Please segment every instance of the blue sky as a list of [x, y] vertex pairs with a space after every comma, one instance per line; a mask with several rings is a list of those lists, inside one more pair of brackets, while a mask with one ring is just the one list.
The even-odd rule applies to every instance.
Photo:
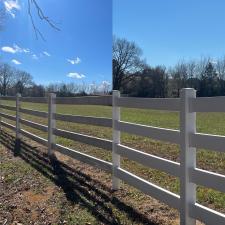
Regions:
[[111, 82], [112, 60], [112, 0], [65, 0], [61, 1], [51, 0], [42, 0], [36, 1], [39, 3], [46, 15], [56, 22], [61, 30], [60, 32], [53, 30], [45, 23], [39, 20], [35, 17], [35, 23], [44, 35], [46, 42], [36, 39], [27, 11], [27, 0], [0, 0], [1, 4], [5, 6], [7, 11], [7, 19], [4, 29], [0, 34], [0, 59], [13, 65], [17, 68], [30, 72], [37, 83], [45, 84], [64, 81], [65, 82], [87, 83], [107, 81]]
[[163, 64], [170, 67], [180, 60], [198, 59], [202, 56], [210, 56], [213, 58], [218, 58], [225, 55], [225, 0], [136, 0], [113, 0], [113, 32], [116, 36], [126, 38], [129, 40], [135, 41], [143, 50], [143, 55], [149, 64], [154, 65]]

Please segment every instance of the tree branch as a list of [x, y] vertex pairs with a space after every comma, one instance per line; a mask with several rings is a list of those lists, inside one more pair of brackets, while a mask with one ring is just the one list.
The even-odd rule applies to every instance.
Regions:
[[37, 12], [38, 16], [41, 20], [46, 21], [49, 26], [58, 31], [60, 31], [60, 30], [56, 25], [50, 18], [45, 15], [43, 11], [39, 5], [36, 0], [27, 0], [28, 2], [28, 13], [31, 20], [32, 26], [34, 30], [36, 38], [37, 40], [40, 36], [42, 40], [45, 41], [45, 39], [42, 33], [38, 28], [35, 23], [33, 17], [31, 10], [31, 5], [33, 4]]

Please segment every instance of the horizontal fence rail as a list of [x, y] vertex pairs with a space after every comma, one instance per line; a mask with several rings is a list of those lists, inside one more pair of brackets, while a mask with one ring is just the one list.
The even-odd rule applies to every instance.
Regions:
[[13, 125], [4, 121], [1, 121], [1, 125], [11, 130], [15, 131], [16, 130], [16, 126]]
[[56, 100], [56, 104], [69, 104], [86, 105], [99, 105], [112, 106], [112, 97], [110, 96], [93, 96], [89, 97], [57, 97]]
[[22, 130], [21, 128], [20, 133], [26, 137], [31, 139], [36, 142], [45, 146], [47, 146], [48, 142], [47, 140], [43, 138], [33, 134], [23, 129]]
[[225, 107], [224, 103], [225, 101], [225, 97], [223, 96], [219, 96], [221, 97], [201, 97], [193, 99], [190, 102], [190, 110], [193, 112], [225, 112]]
[[0, 111], [0, 117], [3, 117], [10, 120], [15, 121], [16, 121], [16, 116], [10, 115], [11, 114], [1, 113]]
[[116, 129], [124, 132], [142, 136], [151, 138], [163, 141], [170, 142], [178, 144], [180, 143], [180, 138], [179, 140], [180, 134], [181, 133], [177, 130], [168, 129], [156, 127], [137, 124], [121, 121], [119, 123], [119, 121], [115, 123], [115, 127]]
[[[17, 97], [0, 97], [0, 109], [12, 110], [16, 112], [16, 116], [0, 112], [0, 125], [16, 132], [16, 140], [20, 139], [21, 135], [47, 147], [49, 158], [55, 151], [103, 170], [112, 174], [112, 188], [115, 190], [119, 189], [121, 180], [128, 184], [176, 209], [180, 210], [180, 225], [195, 225], [197, 219], [207, 224], [216, 225], [225, 224], [225, 215], [196, 203], [196, 185], [214, 189], [225, 193], [225, 175], [212, 172], [197, 168], [195, 163], [196, 153], [196, 148], [202, 148], [225, 153], [225, 136], [199, 133], [196, 132], [196, 112], [225, 112], [225, 97], [196, 98], [195, 90], [191, 89], [182, 89], [180, 98], [172, 99], [163, 99], [120, 97], [119, 91], [114, 91], [112, 96], [102, 96], [62, 98], [50, 93], [48, 97], [37, 98], [35, 97], [21, 97], [18, 93]], [[120, 119], [120, 107], [173, 111], [178, 111], [180, 114], [180, 129], [176, 130], [150, 126], [122, 121]], [[137, 135], [163, 141], [174, 143], [180, 145], [180, 163], [140, 151], [121, 144], [120, 139], [121, 132]], [[145, 166], [167, 173], [180, 179], [180, 195], [175, 194], [132, 173], [120, 167], [120, 157], [124, 157]], [[56, 113], [56, 104], [93, 105], [112, 106], [113, 112], [112, 118], [86, 116]], [[56, 128], [56, 121], [61, 121], [91, 125], [112, 128], [113, 136], [113, 140], [109, 140], [75, 132]], [[103, 160], [64, 146], [57, 144], [55, 140], [57, 136], [86, 144], [107, 150], [112, 153], [112, 163]], [[21, 107], [21, 102], [41, 103], [48, 104], [48, 112], [34, 110]], [[21, 118], [21, 114], [25, 114], [39, 117], [46, 118], [48, 122], [48, 126], [25, 119]], [[20, 124], [48, 133], [48, 139], [43, 138], [25, 130], [20, 128]], [[16, 106], [2, 104], [2, 100], [11, 101], [16, 101]], [[3, 118], [16, 122], [16, 126], [2, 120]]]
[[78, 151], [76, 151], [72, 149], [68, 148], [58, 144], [54, 144], [53, 147], [56, 150], [61, 153], [71, 157], [77, 160], [79, 160], [90, 165], [95, 166], [106, 171], [111, 173], [112, 169], [112, 163], [102, 160], [101, 160], [97, 158]]
[[175, 111], [179, 111], [180, 109], [179, 105], [180, 103], [180, 99], [172, 98], [155, 98], [157, 99], [151, 98], [144, 98], [126, 97], [119, 97], [121, 98], [117, 98], [115, 102], [115, 106], [121, 107], [134, 108], [147, 109], [162, 110]]
[[20, 100], [21, 102], [25, 102], [40, 103], [47, 103], [47, 98], [45, 97], [21, 97]]
[[39, 117], [46, 118], [48, 117], [48, 113], [47, 112], [34, 110], [24, 108], [20, 108], [20, 112], [22, 113], [31, 115]]
[[145, 153], [141, 151], [136, 150], [123, 145], [119, 144], [116, 149], [116, 153], [131, 160], [135, 161], [143, 165], [165, 172], [177, 177], [180, 177], [180, 164], [176, 162], [170, 160], [164, 159], [160, 157]]
[[1, 100], [14, 101], [16, 100], [16, 97], [14, 96], [0, 96], [0, 98]]
[[105, 149], [111, 151], [112, 147], [112, 141], [100, 138], [94, 137], [87, 135], [82, 134], [68, 131], [60, 129], [54, 129], [53, 132], [56, 136], [59, 136], [65, 138], [70, 139], [74, 141], [82, 142], [82, 143]]
[[5, 105], [0, 104], [0, 108], [13, 111], [16, 111], [16, 107], [15, 106]]
[[209, 149], [212, 150], [216, 151], [223, 152], [225, 153], [225, 136], [216, 135], [212, 135], [199, 133], [194, 133], [196, 134], [190, 134], [190, 145], [194, 147], [201, 148]]
[[196, 203], [189, 208], [191, 208], [190, 213], [190, 214], [193, 218], [198, 219], [198, 220], [203, 222], [208, 225], [224, 225], [225, 223], [225, 215], [214, 210], [208, 208]]
[[214, 189], [225, 193], [225, 175], [223, 175], [216, 173], [211, 172], [196, 168], [190, 171], [190, 178], [191, 182], [195, 183], [199, 185]]
[[36, 129], [46, 132], [48, 131], [48, 127], [42, 124], [36, 123], [28, 120], [22, 119], [20, 117], [20, 123], [25, 125], [28, 126], [29, 126]]
[[97, 126], [112, 127], [112, 119], [108, 118], [98, 117], [85, 116], [62, 114], [55, 114], [55, 119], [57, 120], [71, 122], [75, 123], [79, 123], [93, 125]]
[[127, 171], [120, 168], [118, 169], [116, 169], [116, 171], [115, 175], [119, 178], [132, 186], [133, 186], [140, 190], [146, 194], [150, 195], [159, 200], [174, 208], [178, 209], [180, 204], [180, 201], [179, 196], [162, 188], [143, 179]]

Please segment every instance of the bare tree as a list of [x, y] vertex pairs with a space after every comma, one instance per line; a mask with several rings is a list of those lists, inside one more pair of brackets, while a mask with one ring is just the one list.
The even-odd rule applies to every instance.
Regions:
[[32, 80], [32, 76], [28, 73], [24, 71], [16, 70], [15, 73], [15, 79], [16, 81], [15, 86], [16, 92], [23, 94], [25, 88], [33, 84]]
[[93, 94], [97, 94], [98, 90], [98, 87], [96, 83], [95, 82], [91, 82], [93, 83], [89, 84], [89, 93]]
[[186, 87], [188, 77], [188, 73], [187, 64], [183, 61], [181, 61], [175, 65], [175, 67], [169, 70], [170, 75], [172, 79], [172, 95], [178, 97], [179, 97], [180, 91], [182, 88]]
[[188, 79], [193, 79], [195, 76], [196, 62], [193, 60], [190, 61], [186, 64], [187, 68], [187, 73]]
[[99, 93], [102, 94], [108, 94], [110, 91], [110, 86], [111, 86], [110, 82], [106, 81], [102, 81], [99, 86], [98, 89], [99, 89]]
[[209, 57], [201, 57], [201, 59], [197, 62], [196, 69], [196, 77], [199, 79], [201, 79], [203, 74], [205, 71], [206, 66], [213, 60]]
[[114, 37], [113, 42], [113, 89], [118, 90], [121, 88], [123, 82], [127, 81], [132, 78], [129, 74], [134, 73], [141, 70], [145, 64], [143, 60], [140, 59], [141, 55], [142, 55], [142, 51], [134, 42], [130, 42], [125, 39], [122, 39]]
[[0, 91], [1, 95], [5, 96], [6, 94], [7, 96], [7, 90], [13, 85], [14, 79], [14, 72], [12, 68], [7, 64], [6, 65], [5, 63], [0, 65]]
[[225, 79], [225, 55], [223, 58], [218, 60], [215, 67], [216, 67], [216, 70], [220, 79], [223, 80]]

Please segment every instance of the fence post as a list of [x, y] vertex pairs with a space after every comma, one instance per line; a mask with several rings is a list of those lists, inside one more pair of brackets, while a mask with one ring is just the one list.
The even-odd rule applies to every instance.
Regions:
[[20, 109], [21, 105], [20, 102], [21, 94], [17, 93], [16, 96], [16, 142], [17, 144], [20, 140]]
[[114, 176], [116, 167], [117, 168], [120, 167], [120, 154], [119, 156], [116, 152], [117, 144], [120, 144], [120, 131], [116, 129], [116, 127], [115, 125], [117, 121], [120, 121], [120, 107], [117, 107], [115, 103], [116, 99], [120, 97], [120, 92], [116, 90], [113, 91], [112, 102], [112, 120], [113, 136], [112, 155], [113, 172], [112, 181], [112, 189], [114, 190], [118, 190], [120, 187], [120, 180], [116, 177]]
[[196, 204], [196, 185], [190, 182], [190, 170], [196, 168], [196, 148], [188, 147], [190, 146], [189, 139], [190, 133], [196, 133], [196, 112], [191, 112], [190, 107], [190, 100], [196, 97], [196, 91], [191, 88], [185, 88], [181, 90], [181, 96], [180, 100], [181, 100], [180, 123], [180, 131], [181, 139], [180, 148], [181, 146], [180, 153], [180, 164], [181, 168], [180, 187], [180, 201], [181, 199], [180, 224], [183, 225], [196, 225], [196, 220], [190, 217], [190, 206]]
[[53, 130], [55, 127], [55, 119], [54, 115], [56, 111], [56, 107], [55, 102], [56, 94], [54, 93], [49, 93], [48, 96], [48, 153], [49, 157], [53, 156], [53, 146], [52, 146], [55, 142], [55, 135], [53, 134]]

